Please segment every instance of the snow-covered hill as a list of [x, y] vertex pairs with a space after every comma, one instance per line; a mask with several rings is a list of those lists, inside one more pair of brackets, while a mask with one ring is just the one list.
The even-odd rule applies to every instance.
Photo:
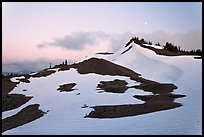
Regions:
[[[166, 82], [175, 84], [178, 88], [173, 92], [186, 95], [187, 96], [184, 98], [175, 99], [184, 106], [173, 109], [129, 117], [100, 119], [96, 118], [83, 118], [93, 109], [88, 107], [83, 108], [84, 104], [88, 106], [122, 104], [141, 104], [145, 102], [132, 97], [134, 95], [152, 95], [152, 92], [143, 92], [142, 90], [129, 88], [125, 93], [121, 94], [103, 92], [101, 93], [96, 89], [97, 85], [100, 81], [111, 81], [115, 79], [125, 80], [128, 84], [128, 86], [139, 85], [140, 83], [130, 79], [130, 77], [122, 76], [99, 75], [94, 73], [84, 74], [79, 74], [77, 70], [73, 68], [65, 71], [59, 71], [59, 69], [54, 69], [56, 72], [45, 77], [30, 77], [29, 79], [30, 83], [26, 83], [20, 82], [17, 87], [12, 90], [10, 94], [15, 93], [33, 97], [30, 101], [18, 108], [8, 111], [2, 113], [2, 119], [6, 118], [15, 114], [30, 104], [40, 104], [40, 108], [43, 112], [49, 112], [37, 120], [31, 122], [4, 132], [5, 135], [10, 134], [202, 134], [202, 59], [194, 59], [193, 56], [162, 56], [158, 55], [153, 51], [142, 47], [132, 42], [129, 46], [123, 47], [114, 54], [106, 55], [93, 55], [83, 60], [86, 60], [92, 57], [102, 58], [117, 64], [131, 69], [140, 74], [142, 77], [159, 82]], [[76, 83], [75, 90], [71, 92], [59, 92], [57, 89], [61, 84], [72, 83]], [[18, 81], [17, 77], [12, 79], [12, 81]]]

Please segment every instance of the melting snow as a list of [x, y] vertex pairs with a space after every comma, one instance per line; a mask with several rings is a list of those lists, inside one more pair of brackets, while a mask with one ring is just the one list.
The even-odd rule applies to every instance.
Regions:
[[[49, 112], [39, 119], [24, 125], [4, 132], [3, 134], [162, 134], [202, 134], [202, 60], [198, 59], [193, 59], [193, 56], [179, 56], [175, 57], [159, 56], [153, 51], [143, 48], [136, 44], [132, 44], [133, 48], [121, 55], [128, 47], [124, 47], [116, 53], [106, 57], [106, 59], [127, 67], [132, 69], [136, 72], [141, 73], [142, 77], [160, 82], [166, 82], [175, 84], [179, 88], [174, 91], [174, 93], [187, 95], [183, 98], [177, 99], [175, 100], [183, 104], [183, 106], [178, 108], [136, 116], [111, 119], [82, 118], [92, 110], [91, 108], [80, 108], [85, 104], [89, 106], [96, 105], [125, 104], [130, 104], [145, 103], [132, 97], [133, 95], [138, 94], [138, 95], [151, 94], [141, 90], [129, 89], [123, 94], [110, 93], [104, 92], [100, 93], [96, 90], [97, 84], [101, 81], [110, 81], [115, 79], [126, 80], [129, 85], [139, 84], [131, 80], [127, 77], [115, 76], [104, 76], [96, 74], [88, 74], [84, 75], [78, 74], [75, 69], [71, 69], [68, 71], [60, 71], [46, 77], [34, 78], [30, 78], [30, 83], [21, 83], [10, 92], [13, 93], [17, 93], [35, 97], [21, 107], [10, 111], [2, 112], [2, 118], [3, 118], [13, 115], [29, 104], [39, 103], [42, 110], [45, 111], [49, 110]], [[60, 92], [56, 90], [60, 84], [70, 83], [73, 82], [78, 84], [73, 88], [78, 89], [71, 92]], [[23, 89], [27, 89], [27, 91], [23, 93]], [[17, 80], [14, 77], [12, 81]], [[80, 95], [75, 94], [80, 93]]]

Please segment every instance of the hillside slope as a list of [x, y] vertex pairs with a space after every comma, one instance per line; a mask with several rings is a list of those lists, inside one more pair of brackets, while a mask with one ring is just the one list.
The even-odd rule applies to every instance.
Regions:
[[[115, 64], [131, 69], [130, 73], [126, 73], [122, 76], [123, 71], [114, 75], [111, 73], [107, 74], [108, 66], [105, 71], [103, 69], [103, 65], [91, 65], [93, 72], [83, 72], [86, 65], [82, 65], [83, 69], [79, 70], [80, 65], [75, 65], [69, 66], [67, 70], [61, 70], [58, 68], [49, 70], [55, 72], [45, 77], [29, 77], [30, 83], [20, 82], [10, 93], [21, 94], [33, 97], [28, 102], [18, 108], [12, 110], [6, 111], [2, 113], [2, 119], [15, 115], [22, 109], [33, 104], [40, 104], [39, 108], [45, 112], [47, 112], [44, 116], [31, 122], [4, 132], [2, 134], [202, 134], [202, 65], [202, 60], [196, 60], [191, 56], [179, 56], [173, 57], [161, 56], [148, 49], [139, 46], [139, 45], [131, 43], [128, 47], [123, 47], [118, 51], [116, 53], [104, 56], [101, 55], [91, 56], [97, 58], [102, 58]], [[116, 118], [108, 118], [104, 119], [92, 118], [83, 118], [86, 116], [94, 109], [89, 106], [113, 105], [130, 104], [142, 104], [146, 101], [137, 98], [133, 98], [133, 96], [138, 95], [142, 96], [155, 95], [151, 92], [145, 92], [141, 89], [129, 88], [123, 93], [115, 93], [100, 91], [97, 90], [97, 85], [102, 81], [113, 81], [116, 79], [126, 81], [129, 87], [142, 84], [131, 78], [131, 75], [162, 83], [172, 83], [178, 87], [173, 93], [186, 95], [187, 97], [175, 99], [175, 101], [182, 104], [183, 106], [167, 110], [135, 116]], [[71, 92], [61, 92], [57, 90], [62, 84], [76, 83]], [[97, 74], [98, 69], [97, 66], [103, 70], [102, 74]], [[13, 81], [19, 82], [18, 77], [10, 79]], [[84, 60], [77, 63], [86, 64], [85, 61], [89, 59], [87, 58]], [[115, 73], [114, 67], [109, 69]]]

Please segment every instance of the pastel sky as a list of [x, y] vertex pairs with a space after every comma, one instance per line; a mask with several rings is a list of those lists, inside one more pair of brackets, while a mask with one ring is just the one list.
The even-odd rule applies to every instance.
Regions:
[[178, 2], [174, 3], [166, 2], [119, 2], [97, 3], [87, 2], [83, 3], [63, 2], [55, 3], [39, 2], [30, 2], [26, 3], [20, 2], [16, 3], [12, 2], [7, 3], [3, 1], [2, 6], [2, 59], [3, 63], [18, 61], [33, 60], [44, 59], [44, 58], [52, 60], [57, 59], [79, 60], [88, 55], [103, 51], [114, 51], [127, 43], [131, 37], [136, 36], [143, 37], [154, 42], [164, 43], [167, 41], [180, 45], [184, 49], [202, 49], [202, 2]]

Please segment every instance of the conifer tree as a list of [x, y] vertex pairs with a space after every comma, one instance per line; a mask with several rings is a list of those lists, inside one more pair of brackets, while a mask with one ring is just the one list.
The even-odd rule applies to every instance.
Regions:
[[65, 60], [65, 65], [67, 65], [67, 60]]

